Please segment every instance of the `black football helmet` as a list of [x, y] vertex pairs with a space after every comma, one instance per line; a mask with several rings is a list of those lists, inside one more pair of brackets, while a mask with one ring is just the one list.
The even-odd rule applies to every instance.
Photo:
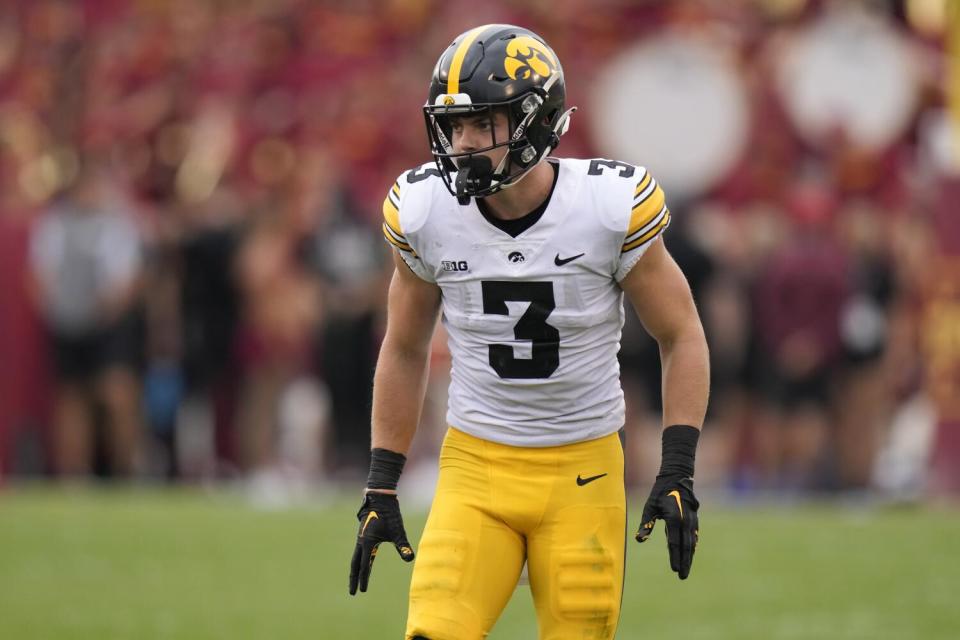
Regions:
[[[448, 189], [464, 204], [472, 197], [486, 196], [516, 183], [559, 144], [559, 138], [568, 130], [570, 115], [576, 108], [564, 110], [565, 86], [561, 65], [553, 50], [537, 35], [526, 29], [510, 25], [492, 24], [478, 27], [459, 35], [440, 57], [434, 69], [424, 112], [432, 153]], [[507, 140], [497, 140], [493, 133], [490, 146], [467, 153], [453, 153], [451, 117], [486, 116], [492, 119], [495, 109], [502, 109], [509, 118], [509, 134]], [[496, 168], [483, 153], [504, 146], [508, 147], [508, 153]]]

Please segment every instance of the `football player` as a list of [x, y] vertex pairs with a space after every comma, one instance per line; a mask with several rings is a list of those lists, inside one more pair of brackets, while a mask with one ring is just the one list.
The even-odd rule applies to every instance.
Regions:
[[388, 325], [374, 378], [371, 464], [350, 575], [350, 593], [366, 590], [379, 543], [392, 542], [406, 562], [415, 558], [402, 521], [396, 488], [422, 409], [430, 340], [442, 311], [452, 357], [447, 430], [440, 456], [440, 478], [411, 579], [406, 639], [471, 640], [486, 637], [511, 596], [525, 561], [542, 638], [613, 638], [618, 623], [624, 573], [626, 509], [621, 435], [625, 419], [617, 358], [626, 294], [645, 326], [659, 343], [663, 368], [663, 462], [642, 516], [637, 541], [646, 540], [658, 519], [664, 519], [671, 567], [683, 580], [689, 573], [698, 535], [697, 500], [693, 492], [694, 456], [708, 396], [708, 353], [703, 331], [687, 282], [659, 238], [671, 221], [662, 189], [646, 169], [618, 161], [561, 159], [550, 156], [571, 123], [562, 68], [553, 50], [536, 34], [513, 25], [480, 25], [458, 37], [441, 56], [433, 72], [424, 117], [435, 162], [404, 172], [391, 187], [383, 204], [383, 234], [395, 250], [395, 270], [388, 296]]

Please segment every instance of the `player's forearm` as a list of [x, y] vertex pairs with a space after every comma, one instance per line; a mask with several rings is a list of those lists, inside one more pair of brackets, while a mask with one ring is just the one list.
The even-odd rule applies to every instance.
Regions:
[[679, 424], [702, 427], [707, 407], [709, 391], [709, 357], [707, 345], [700, 322], [692, 322], [684, 331], [671, 340], [661, 342], [660, 347], [662, 366], [663, 422], [664, 426]]
[[374, 380], [372, 422], [372, 447], [385, 449], [406, 455], [419, 422], [425, 392], [428, 369], [429, 350], [404, 350], [385, 343], [380, 354]]

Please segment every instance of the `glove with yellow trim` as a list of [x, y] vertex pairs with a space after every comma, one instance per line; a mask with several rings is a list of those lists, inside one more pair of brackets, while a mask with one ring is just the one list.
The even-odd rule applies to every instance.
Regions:
[[356, 544], [351, 564], [349, 593], [355, 596], [358, 586], [361, 592], [366, 592], [371, 571], [379, 546], [383, 542], [392, 542], [403, 560], [410, 563], [415, 556], [406, 534], [399, 506], [397, 495], [370, 492], [366, 494], [357, 516], [360, 523]]
[[694, 554], [698, 541], [698, 514], [699, 502], [693, 494], [693, 478], [658, 478], [643, 509], [640, 528], [636, 535], [637, 542], [645, 542], [651, 534], [657, 519], [664, 519], [671, 569], [678, 574], [680, 579], [686, 579], [690, 572]]
[[699, 536], [698, 501], [693, 492], [693, 476], [695, 452], [700, 429], [685, 425], [672, 425], [663, 431], [663, 450], [661, 468], [643, 510], [640, 527], [636, 535], [636, 541], [643, 543], [650, 537], [657, 519], [664, 519], [671, 569], [683, 580], [689, 575]]

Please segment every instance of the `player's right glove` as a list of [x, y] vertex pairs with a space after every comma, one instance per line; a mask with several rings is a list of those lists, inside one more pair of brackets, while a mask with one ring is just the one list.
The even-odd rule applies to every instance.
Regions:
[[683, 425], [673, 425], [664, 430], [661, 468], [642, 513], [641, 524], [636, 536], [638, 542], [645, 542], [651, 534], [657, 519], [664, 519], [671, 568], [683, 580], [689, 575], [698, 540], [699, 530], [698, 514], [699, 502], [693, 492], [693, 472], [695, 452], [699, 434], [698, 428]]
[[354, 596], [358, 590], [366, 592], [373, 563], [381, 542], [393, 542], [403, 560], [410, 563], [415, 555], [407, 538], [396, 493], [396, 487], [406, 459], [402, 454], [382, 448], [374, 448], [371, 453], [371, 465], [364, 500], [358, 512], [359, 528], [351, 565], [349, 583], [349, 593]]
[[349, 588], [349, 593], [355, 596], [358, 586], [361, 592], [366, 592], [372, 567], [380, 544], [384, 542], [392, 542], [403, 560], [410, 563], [415, 556], [406, 534], [400, 510], [397, 496], [393, 494], [367, 493], [357, 515], [360, 524], [351, 566]]

